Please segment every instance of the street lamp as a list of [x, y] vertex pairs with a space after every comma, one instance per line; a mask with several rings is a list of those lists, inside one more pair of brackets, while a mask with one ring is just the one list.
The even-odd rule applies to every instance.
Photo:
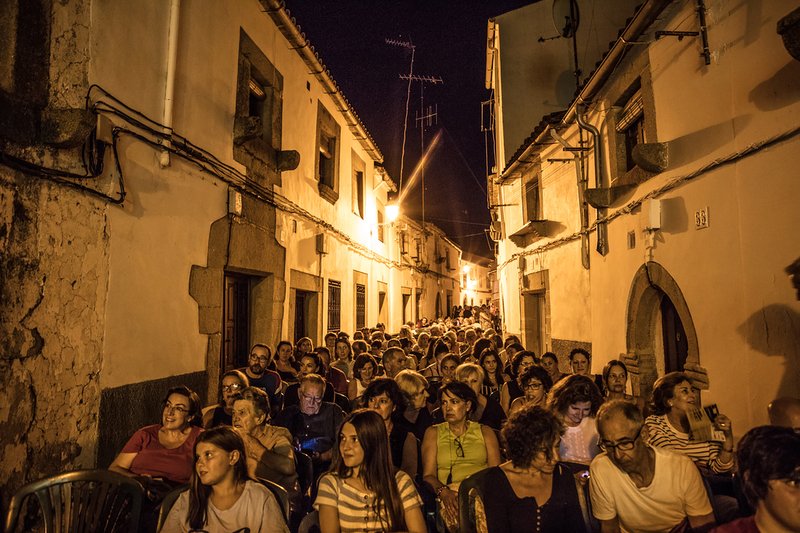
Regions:
[[385, 207], [386, 216], [389, 222], [393, 222], [397, 218], [399, 214], [399, 206], [396, 204], [390, 204]]

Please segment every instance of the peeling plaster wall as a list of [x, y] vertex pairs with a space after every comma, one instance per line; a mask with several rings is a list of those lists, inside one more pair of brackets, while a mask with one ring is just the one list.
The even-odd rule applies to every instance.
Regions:
[[94, 465], [100, 393], [98, 379], [102, 364], [99, 356], [103, 342], [105, 304], [108, 275], [108, 242], [105, 204], [79, 193], [25, 176], [10, 173], [3, 168], [0, 174], [0, 334], [5, 341], [0, 344], [0, 455], [0, 485], [12, 490], [25, 482], [70, 468], [90, 467]]

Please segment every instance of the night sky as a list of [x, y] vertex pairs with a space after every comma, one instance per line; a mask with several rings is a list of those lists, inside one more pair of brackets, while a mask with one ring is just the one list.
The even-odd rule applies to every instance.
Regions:
[[[425, 149], [438, 134], [438, 142], [429, 155], [425, 167], [425, 220], [439, 227], [467, 253], [493, 258], [493, 248], [485, 233], [490, 221], [486, 195], [486, 135], [492, 135], [481, 131], [481, 103], [491, 96], [484, 86], [487, 19], [533, 2], [520, 0], [456, 1], [304, 0], [286, 0], [287, 7], [383, 153], [387, 170], [396, 183], [400, 183], [400, 162], [408, 82], [398, 76], [410, 73], [411, 50], [386, 43], [386, 39], [409, 42], [415, 45], [414, 75], [442, 78], [443, 83], [423, 83], [424, 106], [437, 106], [438, 123], [424, 128]], [[402, 212], [419, 221], [423, 216], [421, 179], [408, 180], [420, 160], [421, 148], [420, 128], [416, 120], [420, 113], [420, 82], [412, 82], [403, 177], [404, 197], [401, 204]]]

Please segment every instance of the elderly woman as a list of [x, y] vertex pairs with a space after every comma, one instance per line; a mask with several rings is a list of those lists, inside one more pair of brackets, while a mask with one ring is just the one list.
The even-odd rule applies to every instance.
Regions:
[[402, 470], [413, 479], [417, 477], [417, 442], [415, 436], [410, 430], [403, 417], [406, 407], [406, 402], [403, 394], [399, 386], [394, 379], [383, 377], [372, 381], [364, 392], [363, 399], [363, 406], [380, 414], [385, 424], [389, 440], [392, 462], [396, 469]]
[[544, 368], [538, 365], [534, 365], [527, 368], [517, 379], [517, 383], [523, 392], [523, 396], [516, 398], [512, 403], [509, 410], [509, 416], [520, 410], [527, 405], [535, 405], [544, 408], [546, 407], [547, 394], [553, 385], [550, 376]]
[[479, 366], [484, 370], [484, 380], [481, 392], [485, 395], [499, 401], [501, 392], [505, 382], [503, 377], [502, 366], [498, 353], [494, 348], [486, 348], [481, 353], [478, 362]]
[[496, 435], [492, 429], [469, 419], [477, 407], [478, 399], [472, 388], [462, 382], [454, 381], [442, 386], [437, 393], [441, 403], [445, 421], [427, 430], [422, 443], [423, 479], [435, 493], [440, 501], [439, 516], [443, 518], [448, 530], [452, 532], [458, 531], [458, 489], [460, 482], [476, 472], [500, 464], [500, 450]]
[[552, 383], [555, 384], [567, 375], [562, 373], [559, 368], [559, 362], [557, 356], [552, 352], [546, 352], [541, 356], [540, 363], [543, 368], [547, 371], [550, 376]]
[[367, 387], [377, 375], [378, 365], [374, 357], [368, 353], [362, 353], [355, 359], [352, 370], [352, 378], [349, 383], [348, 390], [348, 396], [351, 402], [356, 402], [363, 394]]
[[251, 476], [275, 482], [287, 490], [293, 508], [297, 509], [300, 502], [300, 495], [291, 434], [286, 428], [269, 425], [270, 411], [269, 397], [260, 388], [249, 387], [234, 395], [233, 416], [233, 427], [241, 434], [246, 446], [248, 470]]
[[556, 533], [571, 533], [587, 531], [580, 506], [578, 489], [571, 471], [559, 462], [559, 447], [564, 428], [560, 419], [552, 413], [535, 405], [527, 405], [509, 417], [501, 432], [501, 441], [509, 461], [499, 466], [488, 469], [483, 480], [483, 507], [485, 517], [478, 512], [476, 518], [478, 532], [497, 532], [522, 533], [534, 530]]
[[599, 390], [590, 377], [579, 375], [570, 375], [552, 387], [548, 401], [547, 407], [555, 414], [560, 417], [566, 426], [566, 431], [562, 438], [560, 448], [560, 454], [562, 461], [569, 462], [576, 471], [585, 470], [593, 458], [600, 453], [598, 442], [599, 438], [596, 426], [595, 416], [603, 400]]
[[412, 432], [419, 441], [422, 441], [425, 432], [433, 423], [431, 415], [427, 408], [428, 388], [428, 381], [420, 374], [412, 370], [403, 370], [397, 374], [394, 378], [403, 393], [407, 405], [404, 417]]
[[581, 375], [589, 377], [593, 379], [596, 386], [602, 391], [603, 387], [604, 387], [602, 377], [601, 375], [591, 374], [591, 356], [585, 349], [577, 348], [570, 351], [569, 360], [573, 375]]
[[352, 349], [350, 341], [345, 337], [338, 337], [335, 342], [335, 355], [336, 359], [332, 364], [333, 367], [338, 369], [344, 373], [348, 380], [352, 379], [352, 373], [354, 362]]
[[169, 488], [188, 483], [192, 473], [194, 457], [193, 450], [196, 439], [201, 432], [200, 402], [197, 394], [183, 385], [169, 389], [163, 401], [162, 423], [145, 427], [139, 430], [134, 434], [111, 464], [109, 469], [139, 479], [148, 491], [157, 498], [164, 495]]
[[707, 472], [721, 473], [730, 471], [734, 467], [733, 454], [733, 436], [730, 418], [721, 414], [717, 416], [713, 427], [724, 435], [724, 442], [694, 440], [687, 415], [691, 411], [701, 407], [699, 398], [690, 378], [682, 372], [672, 372], [657, 380], [654, 386], [650, 409], [653, 414], [646, 419], [646, 423], [650, 445], [670, 449], [688, 456], [700, 467]]
[[510, 370], [512, 380], [507, 382], [501, 393], [501, 405], [507, 413], [510, 408], [510, 404], [517, 398], [523, 396], [523, 392], [516, 381], [518, 376], [524, 372], [527, 368], [537, 363], [534, 352], [530, 351], [522, 350], [515, 353], [511, 361]]
[[232, 425], [232, 417], [233, 399], [236, 394], [245, 388], [249, 386], [249, 381], [245, 374], [238, 370], [232, 370], [225, 373], [220, 383], [220, 388], [218, 392], [218, 404], [204, 410], [203, 417], [203, 428], [206, 429], [223, 425]]
[[[307, 375], [314, 374], [324, 376], [326, 370], [324, 364], [318, 354], [314, 352], [310, 352], [304, 354], [300, 360], [300, 369], [298, 373], [298, 378], [301, 382]], [[300, 383], [295, 383], [288, 386], [284, 394], [284, 401], [283, 408], [300, 404], [298, 393]], [[326, 380], [325, 390], [323, 394], [322, 401], [333, 403], [335, 398], [335, 392], [330, 382]]]

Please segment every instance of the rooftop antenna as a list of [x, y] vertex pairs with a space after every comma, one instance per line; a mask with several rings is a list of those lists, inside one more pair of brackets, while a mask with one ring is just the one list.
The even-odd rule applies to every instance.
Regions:
[[411, 50], [412, 55], [411, 56], [410, 68], [408, 76], [408, 81], [407, 98], [405, 110], [403, 137], [401, 152], [400, 175], [400, 181], [398, 191], [399, 198], [402, 196], [403, 176], [403, 171], [405, 147], [406, 139], [408, 114], [410, 97], [411, 85], [413, 74], [413, 69], [415, 53], [415, 47], [411, 42], [411, 40], [405, 41], [395, 40], [386, 38], [385, 40], [386, 44], [403, 47]]
[[[429, 106], [426, 113], [424, 106], [424, 83], [443, 83], [442, 79], [432, 76], [424, 76], [410, 75], [408, 76], [400, 75], [400, 79], [408, 79], [409, 82], [414, 81], [420, 82], [420, 111], [416, 118], [415, 122], [419, 125], [421, 132], [420, 141], [421, 139], [421, 157], [425, 157], [424, 138], [424, 131], [427, 120], [427, 126], [431, 126], [435, 123], [438, 124], [438, 103], [433, 107]], [[420, 168], [422, 220], [423, 235], [426, 235], [425, 222], [425, 192], [424, 169], [424, 163]]]

